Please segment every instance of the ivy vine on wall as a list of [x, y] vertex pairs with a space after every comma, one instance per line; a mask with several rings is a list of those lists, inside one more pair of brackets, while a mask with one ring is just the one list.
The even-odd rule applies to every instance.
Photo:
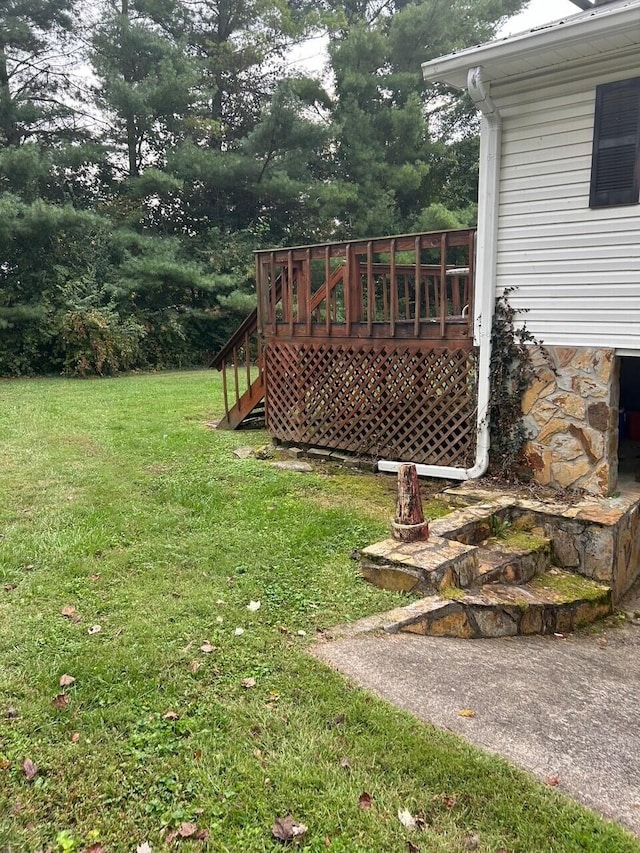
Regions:
[[507, 288], [496, 300], [492, 330], [489, 419], [490, 425], [490, 469], [493, 474], [509, 479], [530, 479], [531, 472], [527, 465], [525, 446], [529, 437], [523, 420], [522, 399], [525, 392], [537, 375], [538, 371], [533, 355], [536, 351], [542, 355], [542, 361], [549, 365], [549, 358], [542, 344], [524, 325], [516, 325], [517, 315], [525, 313], [526, 309], [516, 309], [509, 303], [509, 296], [517, 288]]

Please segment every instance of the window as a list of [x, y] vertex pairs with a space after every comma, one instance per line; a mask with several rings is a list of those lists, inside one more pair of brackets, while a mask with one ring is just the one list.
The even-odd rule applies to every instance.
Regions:
[[597, 86], [596, 93], [590, 200], [590, 207], [597, 207], [636, 204], [640, 202], [640, 77]]

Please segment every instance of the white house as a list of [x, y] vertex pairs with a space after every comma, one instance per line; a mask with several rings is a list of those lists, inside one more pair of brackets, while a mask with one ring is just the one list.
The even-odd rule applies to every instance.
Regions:
[[[529, 461], [538, 482], [606, 494], [617, 488], [619, 406], [629, 411], [629, 437], [640, 441], [640, 436], [640, 345], [640, 0], [613, 0], [536, 29], [436, 59], [423, 65], [424, 78], [468, 91], [481, 114], [481, 137], [477, 273], [476, 342], [482, 344], [496, 295], [506, 288], [518, 288], [509, 298], [514, 307], [526, 310], [527, 328], [545, 344], [557, 371], [546, 369], [524, 398], [523, 407], [530, 432]], [[488, 383], [487, 370], [479, 380]], [[621, 452], [621, 471], [627, 462]], [[633, 457], [640, 448], [631, 444]]]

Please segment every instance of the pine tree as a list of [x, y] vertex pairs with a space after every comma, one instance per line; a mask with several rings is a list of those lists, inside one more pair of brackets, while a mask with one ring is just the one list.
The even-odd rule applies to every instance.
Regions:
[[66, 69], [66, 55], [70, 48], [62, 39], [72, 26], [75, 0], [5, 0], [0, 9], [0, 147], [16, 147], [28, 140], [38, 139], [43, 144], [73, 130], [74, 111], [64, 98], [71, 84]]
[[473, 167], [458, 199], [446, 191], [448, 166], [465, 159], [468, 144], [448, 141], [451, 134], [460, 142], [477, 132], [470, 105], [461, 107], [460, 97], [451, 98], [444, 90], [426, 85], [421, 76], [421, 62], [490, 38], [505, 17], [521, 8], [524, 0], [478, 0], [472, 5], [464, 0], [396, 0], [373, 3], [349, 0], [336, 6], [343, 14], [344, 25], [332, 35], [329, 52], [335, 79], [336, 100], [334, 114], [338, 170], [344, 182], [358, 191], [344, 194], [345, 203], [335, 213], [345, 232], [359, 235], [411, 230], [424, 220], [424, 208], [437, 203], [464, 209], [473, 199], [475, 176]]

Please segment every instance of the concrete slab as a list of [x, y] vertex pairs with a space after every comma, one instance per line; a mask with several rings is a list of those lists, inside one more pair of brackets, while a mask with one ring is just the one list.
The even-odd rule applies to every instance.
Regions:
[[[363, 635], [325, 642], [313, 650], [317, 656], [365, 688], [431, 724], [458, 733], [476, 745], [499, 754], [543, 779], [558, 774], [560, 789], [604, 815], [618, 821], [640, 836], [640, 627], [630, 624], [617, 628], [606, 628], [590, 636], [548, 637], [513, 637], [490, 640], [464, 640], [406, 635], [381, 636]], [[475, 709], [475, 718], [458, 716], [461, 709]]]

